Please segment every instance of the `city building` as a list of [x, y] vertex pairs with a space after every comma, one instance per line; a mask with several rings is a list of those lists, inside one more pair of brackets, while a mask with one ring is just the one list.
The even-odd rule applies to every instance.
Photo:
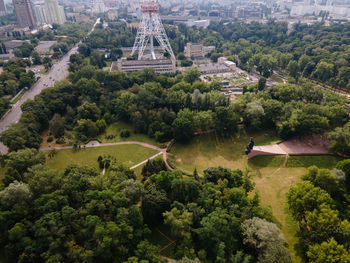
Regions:
[[203, 20], [197, 20], [189, 19], [186, 23], [186, 25], [190, 27], [193, 26], [207, 28], [210, 24], [210, 20], [207, 19]]
[[296, 4], [298, 5], [293, 5], [290, 14], [293, 17], [303, 17], [307, 15], [313, 15], [318, 16], [322, 12], [326, 12], [328, 13], [328, 17], [335, 19], [350, 19], [350, 7], [348, 6], [339, 6], [317, 5], [306, 5]]
[[214, 50], [215, 50], [215, 46], [204, 46], [201, 44], [199, 44], [187, 43], [185, 47], [185, 51], [184, 53], [187, 58], [200, 58], [205, 56]]
[[120, 59], [116, 62], [113, 62], [111, 67], [111, 71], [116, 71], [114, 70], [120, 71], [129, 72], [141, 70], [147, 68], [151, 68], [155, 70], [155, 72], [162, 74], [169, 73], [175, 73], [176, 71], [176, 60], [170, 59], [163, 59], [151, 60], [153, 59], [148, 60], [144, 59], [145, 60], [132, 60]]
[[109, 10], [107, 14], [109, 20], [116, 20], [114, 19], [118, 18], [118, 11], [116, 10]]
[[232, 70], [236, 70], [237, 68], [236, 63], [232, 61], [230, 61], [225, 57], [220, 57], [218, 60], [218, 64], [223, 65], [231, 69]]
[[50, 55], [54, 53], [52, 47], [58, 42], [56, 41], [40, 41], [38, 45], [35, 49], [39, 54], [40, 55]]
[[0, 0], [0, 16], [3, 16], [7, 14], [5, 13], [7, 13], [5, 4], [4, 0]]
[[201, 44], [197, 44], [187, 43], [186, 47], [184, 52], [186, 57], [189, 58], [194, 58], [203, 57], [203, 45]]
[[58, 5], [57, 0], [45, 0], [41, 1], [38, 1], [33, 4], [33, 8], [35, 16], [38, 22], [44, 23], [47, 24], [62, 24], [66, 22], [66, 18], [63, 6]]
[[103, 0], [93, 0], [92, 7], [92, 13], [99, 14], [99, 13], [103, 13], [107, 11], [107, 9], [105, 5]]
[[247, 6], [237, 7], [236, 12], [236, 16], [239, 18], [262, 18], [263, 14], [262, 9], [258, 6], [253, 5], [251, 6]]
[[19, 27], [24, 28], [28, 27], [30, 29], [35, 29], [36, 27], [36, 22], [32, 8], [30, 0], [13, 0], [13, 3], [14, 9]]

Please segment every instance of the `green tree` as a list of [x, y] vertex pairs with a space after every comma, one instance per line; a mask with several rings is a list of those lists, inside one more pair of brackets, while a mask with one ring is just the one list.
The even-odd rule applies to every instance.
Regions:
[[327, 81], [331, 77], [334, 75], [334, 65], [330, 63], [324, 62], [326, 61], [322, 61], [318, 63], [315, 70], [313, 74], [319, 79], [322, 81]]
[[150, 184], [145, 188], [145, 192], [142, 199], [142, 203], [141, 207], [145, 222], [152, 225], [159, 223], [162, 219], [162, 213], [166, 211], [169, 207], [170, 201], [167, 197], [166, 193], [162, 190], [158, 190], [155, 184]]
[[192, 84], [196, 81], [199, 80], [200, 74], [200, 73], [197, 68], [189, 68], [185, 70], [183, 74], [184, 74], [184, 81], [186, 81], [188, 83]]
[[65, 120], [60, 115], [56, 113], [50, 121], [49, 124], [49, 128], [50, 130], [56, 138], [59, 138], [63, 136], [64, 135], [65, 127]]
[[164, 219], [164, 223], [170, 226], [171, 232], [174, 237], [183, 239], [186, 238], [190, 238], [191, 236], [191, 229], [193, 214], [190, 212], [186, 210], [181, 211], [176, 208], [174, 208], [169, 211], [163, 213]]
[[96, 103], [90, 103], [86, 101], [82, 104], [82, 105], [77, 108], [78, 114], [78, 118], [81, 119], [89, 119], [93, 121], [97, 121], [99, 119], [100, 115], [100, 110], [97, 106]]
[[290, 189], [287, 194], [287, 199], [288, 205], [293, 217], [299, 222], [306, 219], [306, 213], [311, 212], [315, 209], [319, 209], [322, 204], [328, 205], [332, 207], [333, 201], [327, 192], [320, 188], [315, 186], [311, 183], [307, 181], [298, 184]]
[[239, 117], [229, 108], [227, 107], [220, 106], [215, 108], [215, 128], [218, 133], [224, 135], [228, 135], [237, 132], [238, 128]]
[[0, 191], [0, 203], [5, 207], [12, 207], [16, 205], [26, 204], [31, 200], [32, 196], [32, 194], [28, 185], [22, 182], [14, 181], [15, 182], [9, 184], [4, 190]]
[[339, 244], [332, 238], [327, 241], [325, 241], [320, 244], [311, 245], [307, 254], [310, 263], [346, 263], [350, 262], [350, 256], [348, 252], [344, 247], [344, 246]]
[[298, 61], [292, 60], [288, 63], [287, 69], [291, 77], [292, 76], [293, 78], [297, 78], [299, 69], [299, 66], [297, 62]]
[[[75, 131], [79, 133], [80, 137], [83, 141], [86, 140], [86, 138], [91, 138], [95, 137], [99, 134], [99, 130], [96, 125], [92, 120], [88, 119], [80, 119], [82, 120], [78, 120], [77, 125], [74, 129]], [[85, 136], [85, 138], [81, 137], [81, 135]]]
[[142, 196], [144, 192], [144, 188], [142, 183], [138, 181], [132, 180], [134, 179], [128, 179], [130, 180], [123, 181], [120, 185], [120, 189], [125, 195], [125, 196], [129, 198], [133, 204], [135, 204], [139, 202], [141, 197]]
[[34, 65], [40, 65], [42, 64], [42, 60], [38, 52], [37, 51], [33, 51], [31, 54], [32, 60]]
[[265, 114], [265, 112], [260, 101], [254, 101], [247, 104], [246, 107], [244, 114], [244, 121], [248, 127], [249, 127], [256, 130], [260, 130], [262, 127]]
[[22, 174], [28, 170], [28, 168], [29, 168], [37, 164], [44, 164], [45, 162], [45, 154], [41, 151], [39, 151], [35, 149], [22, 149], [24, 150], [19, 150], [15, 152], [10, 152], [7, 156], [5, 163], [6, 163], [6, 167], [9, 168], [16, 170], [18, 173]]
[[259, 77], [258, 85], [258, 89], [259, 91], [263, 91], [265, 89], [266, 85], [266, 78], [262, 77], [260, 79]]
[[178, 113], [178, 117], [174, 120], [172, 124], [173, 130], [173, 134], [175, 139], [181, 142], [187, 142], [192, 138], [194, 134], [193, 119], [193, 114], [190, 110], [186, 109], [184, 109]]
[[242, 242], [255, 250], [258, 255], [258, 262], [262, 262], [271, 263], [276, 262], [291, 263], [291, 256], [286, 246], [286, 242], [284, 236], [280, 232], [277, 226], [273, 223], [267, 222], [266, 220], [255, 217], [254, 218], [245, 220], [242, 224], [243, 234], [244, 238]]
[[350, 159], [346, 159], [346, 160], [341, 161], [337, 163], [336, 168], [342, 170], [345, 174], [345, 180], [348, 191], [350, 188]]

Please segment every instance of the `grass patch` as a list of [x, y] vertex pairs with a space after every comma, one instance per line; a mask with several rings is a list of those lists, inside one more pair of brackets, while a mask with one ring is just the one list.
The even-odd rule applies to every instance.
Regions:
[[284, 83], [283, 79], [278, 76], [279, 75], [273, 74], [270, 78], [271, 80], [279, 83]]
[[286, 157], [281, 155], [277, 155], [275, 156], [257, 156], [249, 160], [248, 161], [248, 165], [251, 167], [280, 167], [282, 164], [285, 158]]
[[42, 74], [46, 74], [49, 70], [45, 68], [43, 69], [38, 73]]
[[242, 129], [239, 133], [229, 138], [222, 139], [214, 134], [206, 134], [195, 137], [190, 143], [185, 145], [183, 144], [175, 143], [170, 152], [169, 159], [174, 165], [185, 172], [192, 173], [196, 167], [199, 173], [201, 173], [207, 168], [211, 166], [221, 166], [233, 169], [244, 169], [249, 167], [248, 161], [244, 152], [250, 140], [250, 137], [254, 137], [255, 143], [261, 145], [272, 144], [278, 142], [279, 139], [275, 133], [270, 131], [262, 133], [246, 134], [246, 132]]
[[[124, 122], [116, 122], [107, 127], [106, 132], [100, 136], [99, 137], [102, 141], [104, 143], [128, 141], [137, 141], [146, 143], [151, 144], [157, 146], [161, 146], [162, 144], [155, 141], [155, 140], [144, 134], [139, 134], [134, 132], [132, 125]], [[121, 138], [120, 134], [122, 130], [128, 130], [130, 133], [130, 137], [126, 138]], [[108, 139], [109, 134], [114, 136], [114, 138], [110, 139]]]
[[88, 165], [94, 167], [98, 169], [98, 165], [97, 160], [98, 156], [103, 155], [111, 155], [115, 157], [117, 161], [117, 164], [122, 164], [126, 166], [126, 167], [130, 167], [147, 159], [157, 153], [157, 151], [152, 149], [147, 148], [137, 145], [117, 145], [115, 146], [109, 146], [89, 148], [83, 148], [77, 151], [70, 149], [59, 150], [57, 155], [51, 159], [47, 158], [47, 166], [54, 169], [60, 170], [64, 170], [68, 165], [73, 164]]
[[12, 104], [12, 105], [18, 102], [22, 97], [26, 91], [23, 89], [19, 95], [11, 102]]
[[291, 155], [293, 156], [289, 156], [286, 166], [287, 167], [291, 168], [296, 167], [309, 167], [313, 165], [315, 165], [320, 168], [333, 169], [339, 161], [343, 160], [343, 158], [338, 156], [328, 155], [314, 155], [309, 156], [297, 155]]
[[296, 236], [297, 229], [297, 225], [291, 217], [286, 205], [286, 194], [290, 188], [301, 180], [301, 176], [306, 172], [306, 168], [283, 168], [279, 169], [273, 168], [263, 168], [259, 170], [260, 176], [252, 177], [256, 185], [255, 188], [259, 193], [262, 205], [271, 207], [275, 217], [281, 225], [281, 230], [285, 237], [292, 255], [293, 262], [299, 263], [303, 261], [296, 254], [294, 247], [298, 240]]

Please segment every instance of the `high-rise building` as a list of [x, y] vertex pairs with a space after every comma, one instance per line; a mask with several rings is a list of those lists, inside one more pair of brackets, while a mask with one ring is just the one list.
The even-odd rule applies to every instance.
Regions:
[[56, 24], [63, 24], [66, 20], [66, 19], [63, 6], [58, 5], [57, 0], [45, 0], [41, 1], [38, 1], [34, 3], [33, 7], [36, 19], [38, 21], [42, 23], [51, 24], [55, 23]]
[[93, 0], [92, 3], [92, 12], [95, 13], [103, 13], [107, 11], [107, 9], [105, 5], [103, 0]]
[[25, 27], [29, 27], [31, 29], [35, 29], [36, 27], [36, 21], [33, 13], [31, 4], [30, 0], [13, 0], [13, 4], [15, 12], [17, 19], [18, 26], [23, 28]]
[[6, 7], [4, 1], [5, 0], [0, 0], [0, 16], [2, 16], [6, 14]]

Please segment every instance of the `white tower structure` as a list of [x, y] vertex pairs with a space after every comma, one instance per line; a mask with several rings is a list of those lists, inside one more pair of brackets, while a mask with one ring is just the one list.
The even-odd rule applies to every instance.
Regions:
[[152, 60], [157, 60], [155, 53], [154, 48], [154, 38], [155, 38], [164, 52], [168, 52], [170, 54], [171, 58], [175, 60], [175, 57], [169, 41], [159, 15], [159, 5], [158, 0], [142, 0], [140, 1], [142, 17], [142, 21], [137, 33], [131, 56], [135, 54], [136, 51], [138, 51], [138, 60], [142, 60], [145, 50], [149, 43]]

